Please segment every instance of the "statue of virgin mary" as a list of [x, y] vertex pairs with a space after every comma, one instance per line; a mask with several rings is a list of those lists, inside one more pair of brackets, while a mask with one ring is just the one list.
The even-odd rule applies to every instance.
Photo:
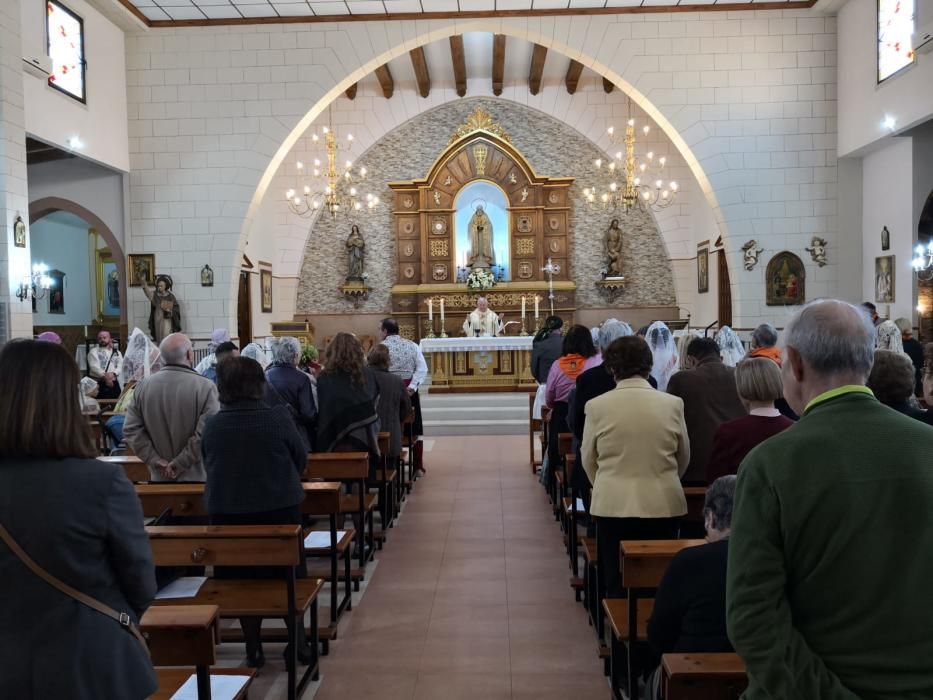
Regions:
[[475, 212], [469, 223], [469, 232], [470, 250], [467, 261], [469, 268], [488, 268], [496, 264], [493, 240], [492, 222], [484, 210], [483, 203], [476, 205]]

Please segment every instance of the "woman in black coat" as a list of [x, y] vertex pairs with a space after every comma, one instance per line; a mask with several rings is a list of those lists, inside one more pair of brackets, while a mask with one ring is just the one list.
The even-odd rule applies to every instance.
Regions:
[[[263, 401], [267, 386], [261, 366], [251, 358], [229, 357], [217, 364], [218, 387], [221, 410], [206, 420], [201, 443], [206, 477], [205, 502], [212, 524], [225, 525], [265, 524], [301, 524], [301, 504], [305, 495], [300, 480], [306, 465], [307, 451], [289, 412], [284, 406], [269, 407]], [[262, 667], [264, 659], [260, 638], [261, 617], [240, 618], [246, 646], [248, 667]], [[223, 567], [215, 570], [217, 578], [281, 578], [281, 568]], [[303, 661], [309, 659], [311, 653], [302, 642], [297, 654]], [[303, 567], [299, 567], [299, 575], [303, 575]]]
[[389, 448], [387, 456], [391, 465], [401, 454], [402, 431], [400, 422], [411, 412], [411, 403], [406, 386], [403, 380], [389, 371], [390, 358], [388, 348], [381, 343], [373, 347], [368, 356], [368, 365], [372, 370], [379, 392], [377, 408], [380, 432], [389, 433]]
[[[155, 568], [139, 501], [121, 467], [94, 460], [96, 453], [86, 419], [80, 413], [78, 390], [79, 373], [72, 357], [59, 345], [28, 340], [9, 341], [0, 353], [0, 479], [0, 522], [23, 551], [48, 573], [137, 623], [156, 593]], [[0, 688], [0, 698], [34, 699], [59, 698], [96, 700], [100, 698], [147, 699], [157, 688], [157, 679], [144, 646], [114, 620], [44, 583], [0, 540]]]

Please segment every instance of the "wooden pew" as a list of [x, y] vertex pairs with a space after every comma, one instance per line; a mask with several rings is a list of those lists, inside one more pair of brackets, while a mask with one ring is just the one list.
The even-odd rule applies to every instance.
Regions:
[[687, 504], [687, 513], [684, 517], [681, 523], [681, 528], [680, 537], [688, 538], [701, 537], [705, 536], [704, 519], [704, 507], [705, 503], [706, 487], [688, 487], [683, 488]]
[[[614, 698], [621, 698], [623, 658], [625, 662], [626, 690], [631, 698], [631, 689], [636, 687], [633, 652], [640, 633], [644, 634], [648, 617], [653, 609], [653, 595], [673, 557], [684, 548], [704, 544], [706, 540], [692, 539], [677, 540], [652, 540], [624, 541], [620, 543], [620, 570], [623, 586], [627, 592], [627, 599], [610, 603], [608, 599], [603, 601], [603, 609], [613, 631], [610, 641], [610, 684]], [[625, 613], [625, 621], [618, 619], [619, 615]], [[616, 636], [617, 632], [626, 631], [625, 635]]]
[[532, 392], [529, 396], [529, 455], [531, 470], [532, 474], [536, 473], [538, 467], [541, 466], [541, 461], [535, 459], [535, 437], [537, 433], [543, 432], [544, 427], [544, 423], [542, 419], [535, 419], [533, 415], [533, 411], [536, 395]]
[[[317, 680], [319, 674], [317, 597], [324, 582], [318, 579], [296, 579], [295, 568], [301, 561], [302, 533], [299, 525], [251, 526], [168, 526], [146, 527], [156, 566], [266, 566], [283, 568], [283, 578], [247, 580], [210, 579], [204, 583], [197, 595], [190, 598], [155, 601], [154, 605], [217, 605], [223, 618], [253, 617], [293, 619], [289, 636], [292, 652], [288, 672], [287, 700], [296, 700], [311, 680]], [[303, 624], [304, 614], [310, 609], [313, 659], [301, 679], [297, 680], [297, 624]]]
[[[401, 462], [402, 468], [401, 479], [401, 483], [407, 493], [411, 493], [413, 483], [418, 477], [414, 464], [415, 445], [418, 437], [414, 434], [415, 412], [413, 407], [408, 415], [403, 418], [402, 423], [402, 446], [407, 453], [407, 459]], [[407, 478], [404, 472], [407, 464]]]
[[[342, 536], [338, 537], [337, 519], [341, 512], [341, 484], [337, 482], [303, 482], [305, 493], [305, 499], [301, 506], [303, 515], [324, 516], [329, 517], [329, 545], [325, 547], [304, 548], [307, 558], [328, 558], [330, 563], [329, 574], [325, 576], [319, 576], [315, 573], [309, 573], [312, 577], [330, 579], [330, 625], [319, 630], [319, 635], [322, 640], [324, 654], [327, 654], [330, 640], [336, 639], [339, 618], [343, 611], [352, 609], [351, 574], [350, 551], [356, 536], [355, 529], [343, 530]], [[344, 597], [338, 602], [338, 590], [340, 579], [338, 575], [338, 565], [341, 558], [344, 562]], [[305, 530], [303, 534], [306, 538], [309, 531]]]
[[[335, 452], [331, 453], [315, 453], [309, 454], [304, 478], [337, 481], [357, 486], [358, 492], [357, 496], [347, 495], [341, 499], [341, 513], [356, 513], [361, 524], [365, 523], [366, 532], [364, 538], [358, 541], [359, 554], [358, 559], [359, 569], [364, 569], [369, 557], [373, 554], [374, 535], [373, 537], [374, 524], [373, 511], [377, 503], [377, 497], [368, 493], [366, 482], [369, 470], [369, 455], [365, 452]], [[371, 549], [367, 555], [366, 544]]]
[[571, 486], [575, 469], [580, 467], [576, 463], [576, 454], [572, 451], [564, 457], [564, 463], [569, 495], [562, 497], [562, 511], [568, 538], [567, 546], [570, 559], [572, 572], [571, 585], [575, 593], [575, 600], [580, 601], [584, 583], [579, 574], [578, 547], [579, 538], [578, 529], [578, 523], [581, 517], [586, 516], [586, 510], [580, 497]]
[[205, 516], [207, 513], [204, 502], [204, 495], [205, 483], [151, 483], [134, 485], [142, 507], [144, 517], [157, 517], [167, 509], [171, 509], [173, 516]]
[[151, 481], [151, 476], [147, 466], [138, 456], [103, 456], [96, 458], [100, 461], [121, 465], [130, 481], [134, 483], [143, 483]]
[[745, 664], [737, 654], [729, 653], [695, 653], [693, 654], [666, 654], [662, 656], [662, 697], [666, 700], [738, 700], [747, 687], [748, 683]]
[[390, 434], [386, 432], [380, 432], [377, 437], [378, 445], [380, 452], [380, 462], [375, 474], [374, 484], [378, 490], [378, 500], [381, 523], [379, 543], [380, 550], [386, 535], [386, 529], [391, 526], [396, 514], [396, 491], [395, 484], [397, 477], [397, 465], [390, 463], [389, 453], [390, 445]]
[[197, 679], [199, 700], [211, 700], [210, 675], [228, 675], [243, 676], [248, 679], [242, 690], [235, 696], [237, 700], [246, 698], [255, 670], [246, 668], [211, 668], [216, 661], [215, 647], [219, 639], [218, 617], [219, 609], [216, 605], [167, 605], [151, 607], [144, 614], [140, 622], [140, 630], [146, 640], [154, 666], [195, 667], [191, 668], [156, 668], [159, 688], [149, 700], [169, 700], [181, 687], [194, 672]]
[[558, 433], [558, 446], [559, 464], [550, 465], [552, 490], [551, 497], [556, 520], [562, 524], [562, 528], [566, 531], [566, 527], [562, 520], [562, 501], [567, 489], [566, 457], [573, 453], [572, 445], [573, 433]]

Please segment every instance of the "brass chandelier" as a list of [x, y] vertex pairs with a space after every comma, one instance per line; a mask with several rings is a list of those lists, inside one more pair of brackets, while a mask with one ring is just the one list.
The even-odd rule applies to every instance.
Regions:
[[[638, 206], [655, 210], [663, 209], [673, 204], [679, 190], [678, 182], [665, 179], [666, 157], [655, 158], [653, 151], [647, 152], [641, 162], [636, 164], [635, 146], [636, 142], [635, 119], [629, 116], [622, 137], [617, 133], [614, 126], [608, 127], [607, 132], [612, 146], [624, 144], [624, 152], [620, 150], [608, 162], [606, 169], [612, 179], [601, 191], [594, 187], [588, 187], [583, 190], [584, 200], [592, 207], [628, 211]], [[604, 162], [601, 157], [593, 161], [596, 168], [601, 174]], [[648, 137], [651, 126], [646, 124], [642, 128], [643, 136]]]
[[315, 157], [309, 170], [301, 160], [296, 163], [300, 192], [290, 188], [286, 193], [286, 199], [290, 210], [295, 214], [304, 218], [311, 218], [323, 209], [336, 221], [342, 211], [349, 219], [357, 214], [368, 213], [380, 204], [379, 198], [371, 193], [361, 195], [357, 185], [366, 178], [367, 172], [365, 166], [354, 169], [352, 160], [346, 160], [342, 173], [338, 172], [338, 152], [343, 148], [349, 148], [353, 141], [353, 134], [347, 134], [345, 146], [338, 144], [328, 108], [328, 126], [322, 127], [321, 134], [313, 133], [311, 138], [314, 145], [324, 141], [326, 167], [320, 157]]

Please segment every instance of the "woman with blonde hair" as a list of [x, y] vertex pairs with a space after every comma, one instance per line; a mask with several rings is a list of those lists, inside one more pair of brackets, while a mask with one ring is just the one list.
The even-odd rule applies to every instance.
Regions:
[[743, 459], [758, 444], [792, 426], [794, 422], [781, 414], [774, 403], [783, 397], [783, 385], [780, 370], [775, 362], [765, 357], [747, 358], [735, 366], [735, 379], [738, 396], [750, 414], [721, 424], [714, 435], [712, 451], [707, 467], [707, 481], [711, 483], [721, 476], [736, 474]]

